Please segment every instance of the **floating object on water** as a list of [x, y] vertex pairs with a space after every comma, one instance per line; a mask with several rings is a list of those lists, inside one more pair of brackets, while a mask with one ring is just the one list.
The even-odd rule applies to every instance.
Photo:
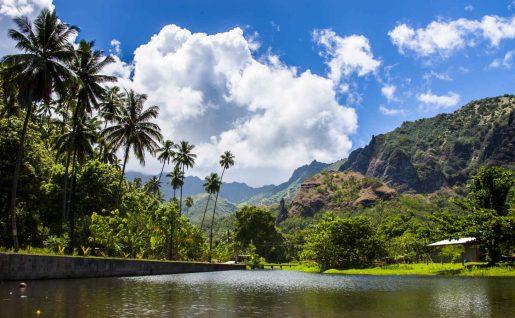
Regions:
[[20, 288], [26, 288], [27, 286], [28, 285], [24, 282], [20, 282], [19, 285]]

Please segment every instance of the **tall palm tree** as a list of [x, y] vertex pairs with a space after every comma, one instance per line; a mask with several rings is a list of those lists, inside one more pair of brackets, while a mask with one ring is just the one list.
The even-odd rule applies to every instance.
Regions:
[[18, 87], [18, 102], [25, 110], [25, 116], [16, 157], [15, 167], [12, 180], [11, 197], [9, 208], [14, 246], [15, 250], [19, 248], [17, 235], [16, 216], [16, 204], [17, 188], [21, 166], [24, 145], [28, 123], [36, 104], [42, 102], [46, 104], [50, 103], [52, 92], [62, 93], [64, 82], [73, 75], [64, 64], [73, 58], [73, 47], [69, 40], [77, 33], [78, 28], [62, 22], [53, 11], [45, 9], [34, 19], [34, 26], [27, 17], [21, 17], [14, 19], [18, 30], [10, 29], [8, 34], [16, 43], [16, 48], [23, 53], [5, 56], [1, 62], [9, 68], [9, 73], [16, 74], [14, 80]]
[[[184, 174], [186, 168], [193, 168], [197, 155], [191, 152], [195, 146], [186, 141], [181, 141], [179, 145], [176, 146], [177, 149], [175, 157], [174, 156], [173, 161], [178, 167], [179, 165], [183, 174]], [[180, 190], [179, 214], [181, 217], [182, 213], [182, 195], [183, 185], [181, 185]]]
[[217, 173], [212, 173], [204, 179], [206, 181], [203, 185], [205, 190], [208, 194], [208, 198], [203, 216], [200, 229], [201, 229], [202, 231], [204, 222], [211, 196], [219, 191], [221, 185], [221, 181]]
[[151, 121], [157, 117], [160, 109], [154, 105], [144, 110], [144, 104], [148, 95], [135, 93], [132, 89], [125, 94], [124, 105], [120, 110], [120, 114], [116, 116], [115, 125], [106, 128], [101, 135], [112, 145], [114, 151], [124, 147], [124, 156], [122, 169], [119, 181], [117, 194], [115, 200], [115, 205], [118, 209], [122, 183], [127, 163], [131, 149], [141, 165], [145, 165], [145, 152], [149, 152], [153, 155], [159, 146], [158, 142], [162, 140], [159, 126]]
[[[103, 97], [105, 93], [105, 89], [100, 85], [103, 83], [116, 81], [116, 77], [100, 74], [103, 68], [115, 60], [110, 56], [104, 56], [102, 51], [93, 49], [94, 41], [89, 42], [81, 40], [72, 59], [68, 64], [69, 68], [75, 73], [75, 80], [71, 83], [72, 91], [76, 93], [76, 102], [73, 110], [72, 127], [72, 131], [75, 132], [78, 128], [80, 118], [86, 116], [92, 112], [93, 108], [98, 110], [100, 106], [99, 102]], [[70, 204], [66, 204], [66, 197], [70, 197], [74, 190], [73, 183], [69, 190], [67, 185], [69, 164], [69, 158], [75, 143], [75, 133], [73, 132], [68, 155], [64, 178], [63, 205], [64, 215], [70, 215]], [[72, 161], [72, 171], [76, 169]], [[71, 192], [68, 195], [67, 191]]]
[[158, 178], [159, 177], [154, 176], [148, 180], [145, 184], [145, 189], [147, 193], [155, 195], [157, 194], [160, 188], [160, 182]]
[[[120, 88], [118, 86], [114, 86], [108, 89], [107, 89], [100, 104], [99, 112], [104, 121], [104, 129], [106, 129], [109, 122], [113, 122], [115, 120], [116, 116], [119, 112], [119, 110], [122, 105], [123, 97], [123, 93], [120, 92]], [[99, 151], [99, 158], [102, 158], [104, 149], [102, 144]]]
[[[234, 155], [229, 151], [225, 151], [221, 156], [219, 163], [223, 169], [222, 172], [220, 179], [220, 186], [221, 188], [223, 176], [225, 171], [234, 165]], [[210, 263], [212, 254], [211, 253], [212, 249], [213, 229], [215, 215], [218, 197], [220, 191], [220, 187], [216, 193], [216, 195], [215, 202], [213, 212], [211, 224], [210, 235], [209, 261]]]
[[57, 143], [57, 149], [58, 153], [67, 153], [71, 151], [72, 155], [71, 190], [65, 200], [66, 200], [65, 204], [68, 208], [63, 216], [63, 219], [69, 219], [70, 223], [70, 239], [69, 252], [73, 254], [74, 230], [75, 221], [73, 204], [75, 194], [73, 190], [76, 184], [77, 167], [77, 163], [81, 164], [94, 155], [93, 143], [97, 142], [99, 129], [99, 121], [95, 118], [90, 118], [86, 115], [80, 117], [75, 129], [65, 133], [58, 138]]
[[174, 151], [175, 145], [172, 140], [166, 140], [162, 146], [161, 148], [157, 149], [158, 156], [157, 158], [158, 160], [163, 162], [162, 168], [158, 179], [160, 181], [162, 176], [165, 165], [165, 164], [169, 164], [171, 160], [173, 160], [175, 153]]
[[192, 207], [194, 205], [194, 201], [192, 197], [190, 196], [186, 198], [185, 201], [185, 205], [188, 209]]
[[173, 189], [173, 198], [175, 201], [176, 197], [176, 190], [182, 187], [184, 183], [184, 174], [180, 169], [178, 165], [174, 166], [174, 170], [167, 174], [166, 176], [170, 178], [170, 182]]

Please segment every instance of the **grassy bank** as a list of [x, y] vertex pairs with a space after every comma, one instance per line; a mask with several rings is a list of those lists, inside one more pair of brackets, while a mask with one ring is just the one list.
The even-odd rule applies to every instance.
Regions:
[[[483, 264], [470, 264], [466, 265], [445, 263], [444, 264], [434, 263], [429, 264], [404, 264], [388, 265], [379, 267], [360, 269], [350, 269], [342, 270], [332, 269], [322, 272], [326, 274], [367, 275], [440, 275], [463, 276], [487, 276], [510, 277], [515, 277], [515, 266], [500, 265], [493, 267], [487, 267]], [[290, 269], [293, 270], [308, 272], [316, 272], [320, 273], [320, 269], [313, 264], [300, 264]]]

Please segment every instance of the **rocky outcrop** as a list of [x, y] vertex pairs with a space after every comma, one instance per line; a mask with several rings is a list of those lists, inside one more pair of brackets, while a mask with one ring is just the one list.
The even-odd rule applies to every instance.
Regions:
[[375, 136], [366, 147], [357, 149], [350, 154], [348, 160], [340, 167], [340, 171], [355, 171], [371, 177], [376, 177], [401, 192], [430, 193], [442, 188], [464, 183], [475, 173], [481, 165], [498, 165], [508, 167], [515, 167], [515, 96], [506, 95], [504, 96], [484, 99], [472, 102], [451, 114], [441, 114], [432, 118], [403, 123], [400, 127], [389, 133]]
[[294, 198], [288, 214], [289, 217], [297, 217], [295, 216], [310, 217], [322, 210], [329, 210], [338, 211], [344, 208], [356, 208], [360, 206], [368, 207], [374, 204], [379, 200], [387, 200], [396, 196], [397, 192], [392, 188], [374, 178], [367, 177], [360, 173], [348, 171], [342, 172], [327, 171], [316, 175], [308, 179], [303, 183]]

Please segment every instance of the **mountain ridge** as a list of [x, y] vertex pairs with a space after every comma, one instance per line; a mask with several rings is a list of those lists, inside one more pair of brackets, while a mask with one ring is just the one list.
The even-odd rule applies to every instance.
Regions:
[[370, 177], [375, 177], [402, 192], [430, 193], [442, 188], [465, 183], [481, 164], [498, 165], [510, 167], [515, 166], [515, 95], [504, 95], [497, 97], [480, 99], [469, 103], [452, 113], [406, 122], [391, 132], [374, 136], [368, 145], [351, 152], [346, 162], [340, 166], [339, 171], [353, 170]]

